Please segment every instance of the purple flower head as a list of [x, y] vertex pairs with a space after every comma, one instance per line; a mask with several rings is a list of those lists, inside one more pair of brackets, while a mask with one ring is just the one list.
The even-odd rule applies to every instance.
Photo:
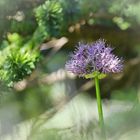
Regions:
[[96, 71], [106, 74], [111, 73], [118, 73], [122, 71], [123, 70], [123, 66], [122, 59], [120, 59], [112, 53], [112, 48], [108, 46], [106, 46], [106, 44], [104, 40], [99, 40], [94, 43], [90, 44], [79, 43], [79, 44], [76, 48], [76, 49], [72, 55], [71, 54], [71, 59], [67, 62], [65, 66], [67, 70], [79, 76], [80, 76], [84, 77], [85, 75], [90, 74]]

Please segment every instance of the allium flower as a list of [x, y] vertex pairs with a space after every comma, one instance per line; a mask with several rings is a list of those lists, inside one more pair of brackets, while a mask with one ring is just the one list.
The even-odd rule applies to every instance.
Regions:
[[67, 62], [65, 66], [66, 70], [67, 70], [79, 76], [80, 76], [84, 77], [85, 75], [90, 74], [96, 71], [102, 73], [106, 74], [111, 73], [117, 73], [122, 71], [123, 67], [122, 59], [120, 59], [112, 53], [112, 51], [113, 49], [107, 45], [106, 44], [104, 40], [99, 40], [94, 43], [90, 44], [79, 43], [79, 44], [76, 48], [76, 49], [72, 55], [71, 54], [71, 59]]

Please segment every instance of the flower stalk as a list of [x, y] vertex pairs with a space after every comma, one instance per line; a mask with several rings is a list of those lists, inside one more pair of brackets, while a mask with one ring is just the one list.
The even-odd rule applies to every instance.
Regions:
[[102, 108], [102, 104], [100, 94], [99, 81], [98, 77], [96, 75], [95, 79], [95, 83], [96, 93], [97, 103], [98, 109], [99, 121], [101, 128], [102, 128], [104, 124], [103, 113]]
[[101, 130], [102, 135], [104, 140], [106, 140], [106, 136], [104, 122], [103, 114], [102, 105], [101, 97], [100, 93], [99, 80], [98, 76], [97, 76], [93, 79], [95, 79], [95, 84], [96, 92], [97, 104], [98, 108], [99, 122]]

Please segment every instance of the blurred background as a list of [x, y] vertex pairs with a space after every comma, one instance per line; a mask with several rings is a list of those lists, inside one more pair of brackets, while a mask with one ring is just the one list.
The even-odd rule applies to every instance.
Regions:
[[96, 101], [94, 82], [90, 80], [83, 79], [65, 71], [65, 64], [68, 59], [70, 54], [79, 41], [89, 42], [93, 42], [100, 38], [102, 38], [115, 49], [113, 52], [124, 59], [124, 71], [119, 74], [108, 75], [105, 79], [101, 80], [100, 83], [102, 97], [106, 131], [108, 140], [139, 140], [140, 136], [140, 77], [140, 1], [138, 0], [52, 0], [0, 0], [0, 140], [67, 140], [100, 140], [100, 130], [98, 127], [98, 115]]

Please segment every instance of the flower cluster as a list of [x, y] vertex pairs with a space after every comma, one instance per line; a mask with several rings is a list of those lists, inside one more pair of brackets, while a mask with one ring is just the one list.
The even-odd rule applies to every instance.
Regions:
[[123, 67], [122, 59], [120, 59], [112, 53], [112, 51], [113, 49], [107, 45], [106, 44], [104, 40], [99, 40], [94, 43], [90, 44], [79, 43], [79, 44], [76, 48], [76, 49], [72, 55], [71, 54], [71, 59], [67, 62], [65, 66], [67, 71], [69, 71], [79, 76], [83, 76], [82, 77], [88, 74], [90, 74], [96, 71], [106, 74], [111, 73], [117, 73], [122, 71]]

